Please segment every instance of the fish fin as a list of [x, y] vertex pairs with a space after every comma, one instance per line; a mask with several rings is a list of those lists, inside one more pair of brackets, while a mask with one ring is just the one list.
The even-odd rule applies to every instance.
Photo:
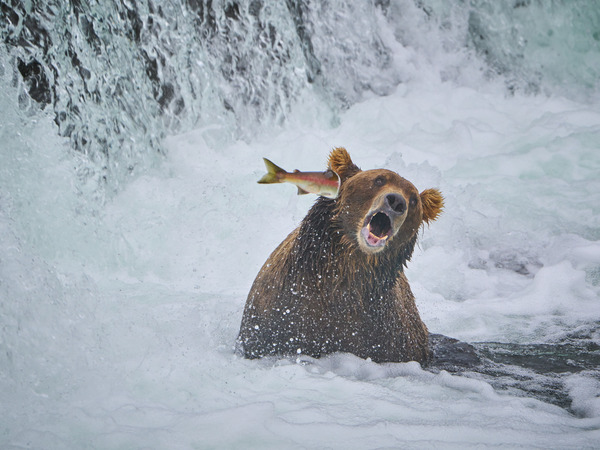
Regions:
[[298, 190], [297, 195], [304, 195], [309, 194], [309, 192], [299, 187], [298, 186]]
[[265, 165], [267, 169], [267, 173], [257, 183], [263, 184], [278, 183], [282, 182], [278, 175], [279, 174], [284, 174], [288, 172], [276, 165], [272, 162], [266, 158], [263, 158]]

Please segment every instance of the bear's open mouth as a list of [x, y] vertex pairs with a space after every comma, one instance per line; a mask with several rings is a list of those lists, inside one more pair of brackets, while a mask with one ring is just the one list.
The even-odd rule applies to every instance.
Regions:
[[365, 226], [362, 228], [361, 233], [367, 245], [371, 247], [379, 247], [383, 246], [391, 235], [392, 229], [392, 223], [390, 217], [384, 212], [380, 211], [372, 214], [365, 221]]

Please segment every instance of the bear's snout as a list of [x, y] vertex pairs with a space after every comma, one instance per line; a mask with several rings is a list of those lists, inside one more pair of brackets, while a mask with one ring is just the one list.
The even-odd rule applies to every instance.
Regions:
[[386, 245], [397, 233], [406, 219], [408, 211], [406, 199], [400, 192], [387, 192], [382, 194], [373, 202], [372, 207], [365, 217], [361, 227], [358, 233], [358, 239], [359, 247], [364, 251], [368, 253], [376, 253], [383, 250]]
[[402, 195], [393, 193], [386, 195], [385, 199], [386, 205], [390, 208], [392, 213], [400, 214], [404, 214], [406, 210], [406, 201]]

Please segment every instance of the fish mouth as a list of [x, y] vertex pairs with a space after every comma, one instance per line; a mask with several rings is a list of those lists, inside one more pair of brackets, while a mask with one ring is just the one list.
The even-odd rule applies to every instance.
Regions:
[[385, 246], [387, 242], [393, 234], [393, 230], [392, 219], [386, 211], [382, 210], [377, 210], [368, 215], [365, 220], [363, 226], [360, 231], [361, 241], [366, 247], [367, 251], [380, 251]]

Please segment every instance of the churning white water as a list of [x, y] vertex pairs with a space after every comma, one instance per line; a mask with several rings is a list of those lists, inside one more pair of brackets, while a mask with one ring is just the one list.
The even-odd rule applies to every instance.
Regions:
[[[47, 53], [16, 41], [17, 28], [3, 35], [0, 140], [0, 441], [2, 448], [526, 448], [597, 448], [600, 437], [600, 103], [597, 96], [599, 45], [597, 7], [568, 8], [561, 3], [526, 2], [499, 10], [498, 2], [474, 2], [455, 10], [433, 2], [394, 1], [362, 7], [335, 1], [336, 10], [287, 2], [286, 11], [262, 5], [259, 14], [246, 4], [213, 19], [217, 44], [236, 36], [246, 55], [216, 70], [219, 50], [224, 62], [233, 52], [179, 32], [173, 22], [192, 21], [191, 4], [168, 3], [188, 12], [156, 12], [151, 1], [138, 8], [140, 23], [128, 16], [139, 40], [114, 32], [112, 44], [120, 52], [131, 52], [130, 41], [160, 63], [145, 84], [125, 75], [143, 59], [124, 67], [108, 60], [109, 20], [96, 10], [60, 13], [103, 56], [87, 63], [94, 73], [88, 77], [67, 76], [57, 54], [76, 45], [57, 36]], [[345, 354], [320, 359], [245, 360], [233, 352], [246, 294], [263, 261], [304, 216], [315, 197], [298, 195], [291, 185], [258, 186], [264, 155], [286, 169], [321, 170], [334, 146], [345, 146], [361, 169], [388, 167], [420, 188], [438, 187], [446, 197], [446, 211], [424, 231], [406, 272], [423, 319], [431, 331], [474, 343], [507, 363], [492, 374], [435, 372], [413, 364], [378, 364]], [[48, 102], [36, 101], [26, 71], [13, 68], [35, 56], [56, 88]], [[188, 43], [202, 56], [188, 79], [174, 69], [186, 61], [181, 51], [170, 59], [155, 55]], [[151, 81], [169, 83], [186, 104], [183, 115], [176, 115], [175, 100], [162, 110]], [[281, 68], [266, 71], [265, 53], [250, 51], [252, 43], [283, 35], [269, 50]], [[300, 16], [311, 39], [309, 48], [278, 28], [297, 25]], [[105, 90], [118, 79], [145, 98], [137, 104], [131, 90], [121, 104], [118, 92]], [[250, 35], [257, 16], [269, 24]], [[30, 9], [19, 17], [45, 18]], [[82, 18], [96, 24], [91, 34]], [[355, 39], [341, 39], [342, 27]]]

